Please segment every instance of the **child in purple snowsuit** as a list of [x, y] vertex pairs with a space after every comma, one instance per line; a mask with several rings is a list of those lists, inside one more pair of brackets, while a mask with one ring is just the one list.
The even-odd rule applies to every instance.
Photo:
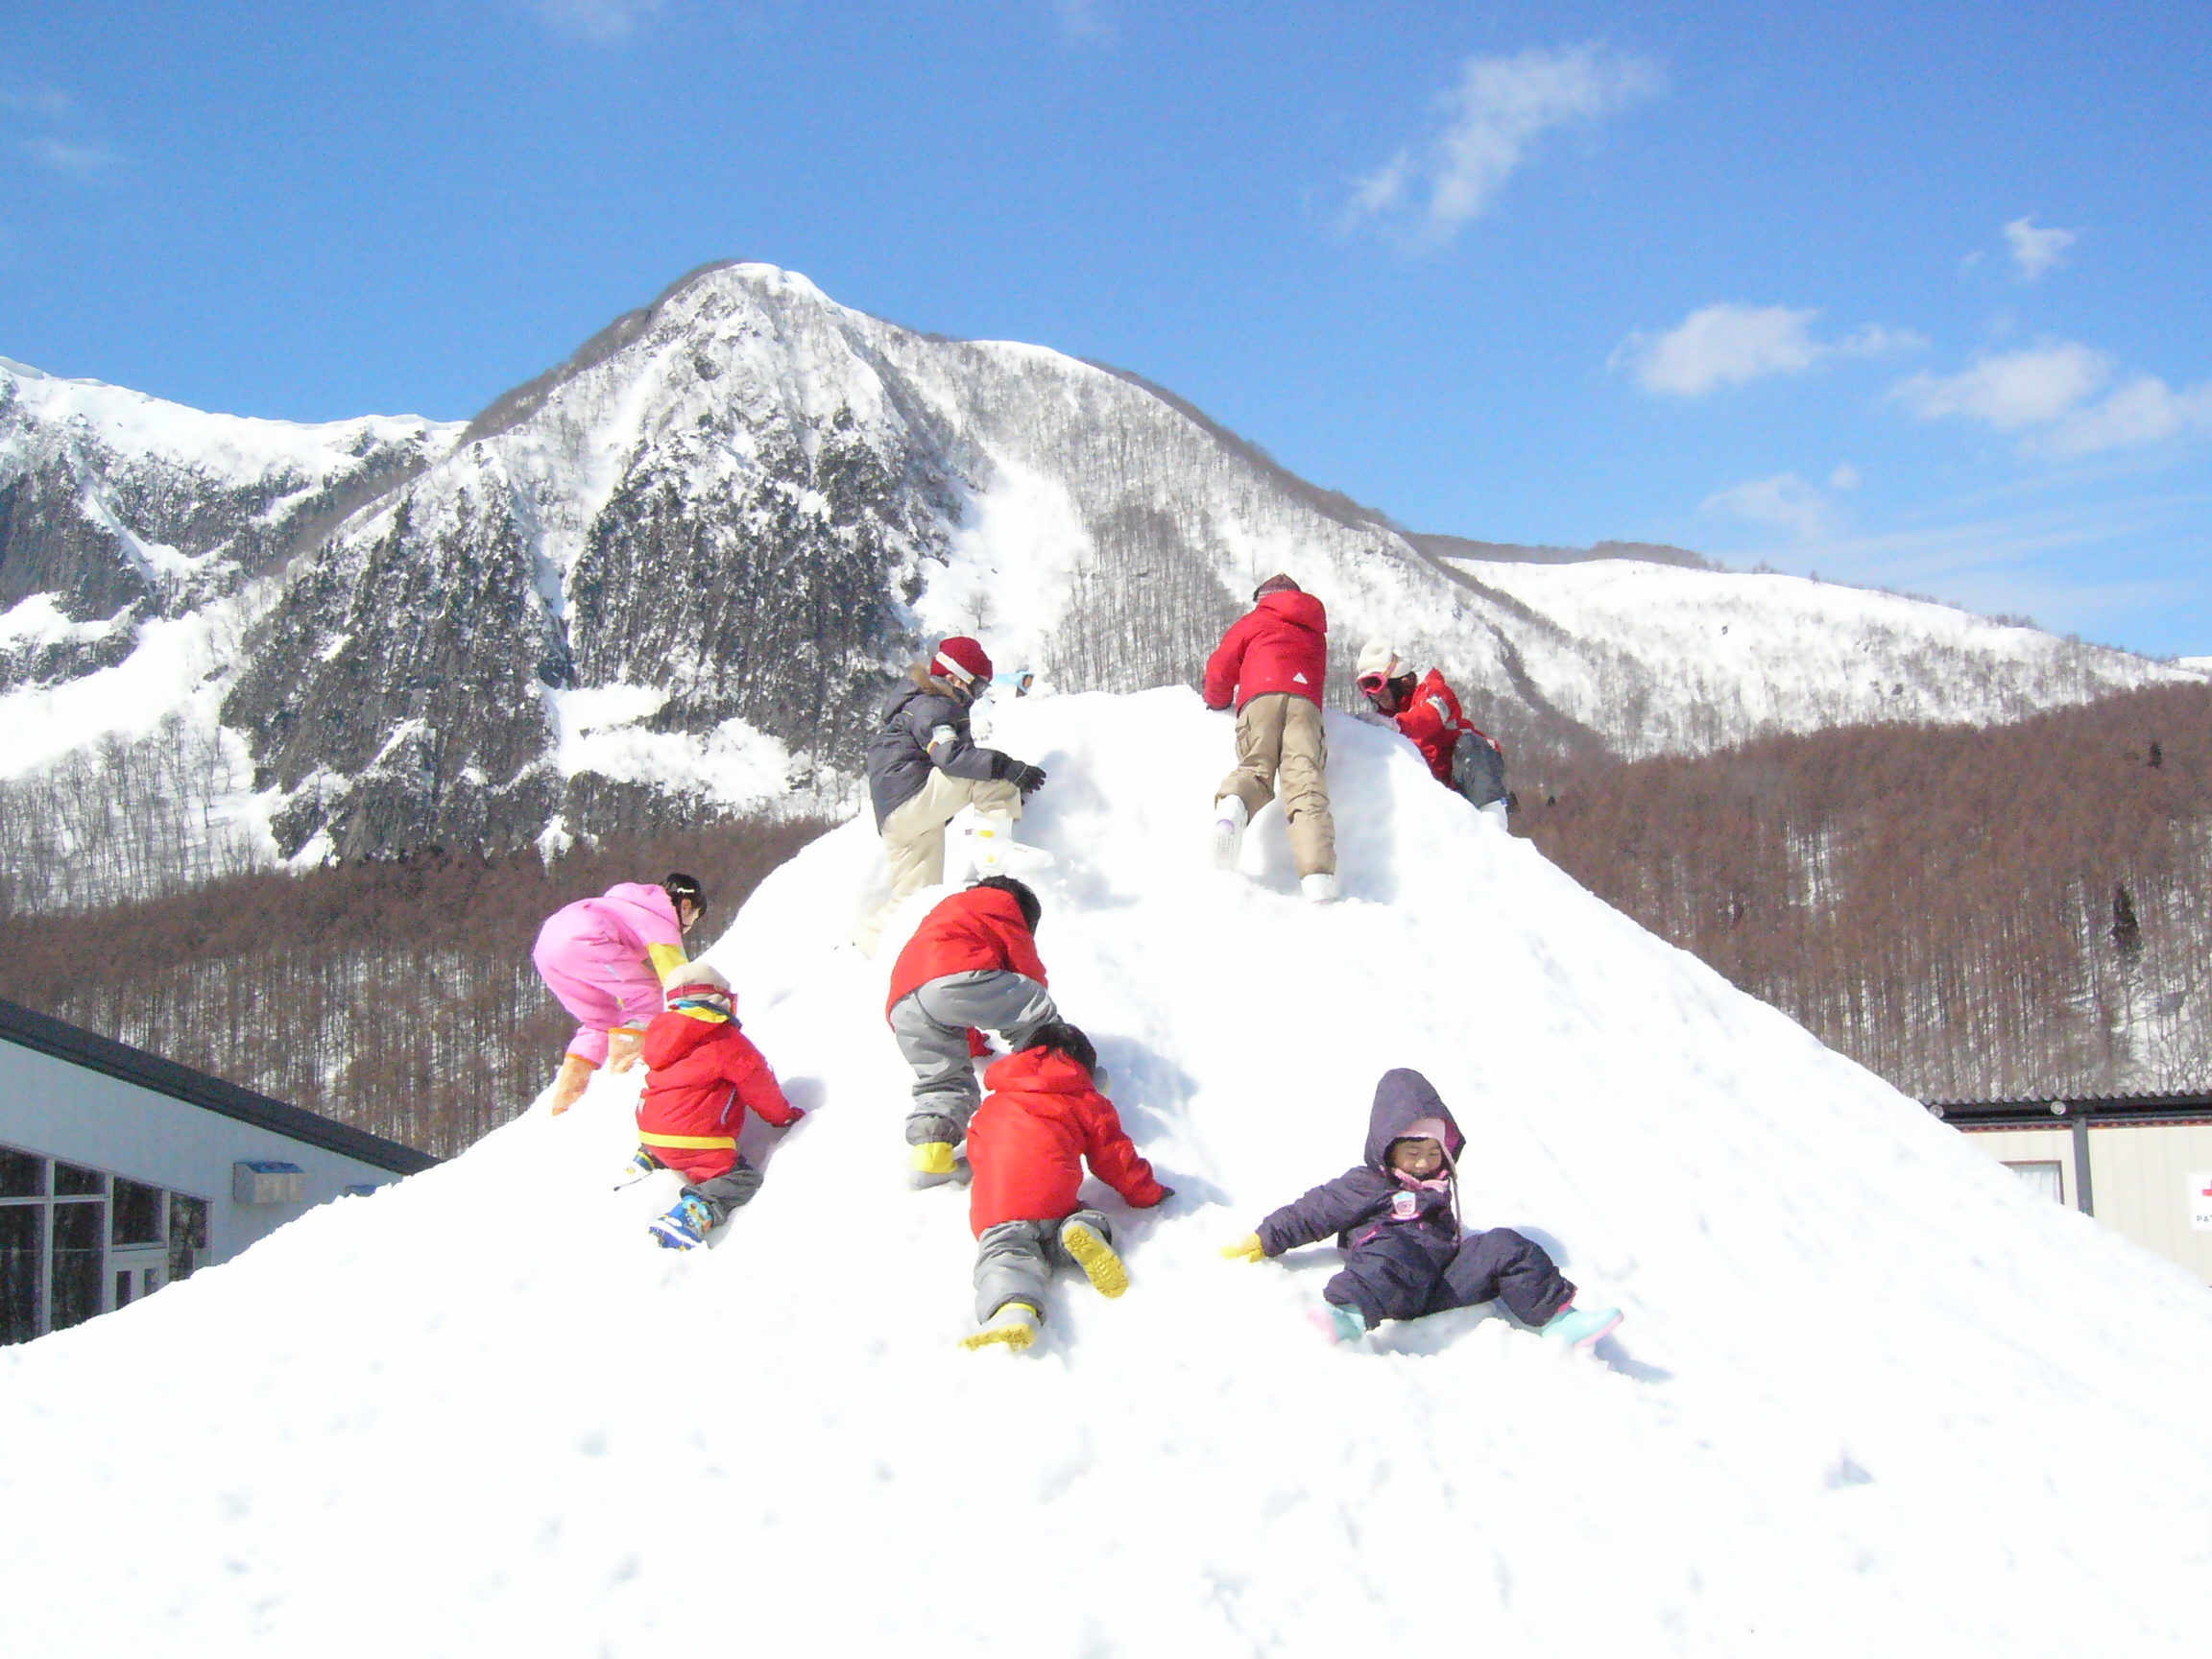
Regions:
[[1350, 1340], [1380, 1324], [1498, 1300], [1520, 1321], [1585, 1347], [1620, 1322], [1617, 1310], [1575, 1310], [1575, 1286], [1562, 1277], [1545, 1248], [1509, 1228], [1464, 1235], [1455, 1191], [1455, 1159], [1465, 1142], [1454, 1118], [1425, 1076], [1411, 1069], [1395, 1069], [1381, 1077], [1372, 1107], [1363, 1163], [1269, 1214], [1255, 1233], [1222, 1253], [1254, 1261], [1275, 1257], [1335, 1233], [1345, 1265], [1326, 1286], [1315, 1322], [1332, 1340]]
[[563, 1114], [582, 1093], [591, 1073], [610, 1060], [611, 1032], [622, 1033], [613, 1056], [616, 1070], [626, 1070], [636, 1058], [645, 1025], [661, 1011], [661, 975], [686, 959], [684, 938], [703, 912], [703, 896], [697, 879], [678, 872], [660, 884], [617, 883], [600, 897], [579, 900], [555, 912], [541, 926], [533, 950], [533, 961], [545, 984], [579, 1022], [557, 1077], [551, 1110]]

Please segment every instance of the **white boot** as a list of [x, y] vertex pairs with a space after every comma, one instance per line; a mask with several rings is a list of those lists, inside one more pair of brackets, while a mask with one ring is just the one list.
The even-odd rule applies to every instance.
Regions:
[[1014, 833], [1015, 818], [1004, 812], [978, 812], [970, 834], [974, 871], [979, 877], [1015, 873], [1022, 870], [1047, 867], [1053, 862], [1051, 854], [1044, 850], [1017, 840]]
[[1248, 823], [1248, 811], [1240, 796], [1229, 795], [1215, 802], [1215, 816], [1213, 826], [1213, 849], [1215, 867], [1223, 869], [1235, 869], [1238, 861], [1242, 838]]
[[1333, 902], [1339, 897], [1335, 875], [1323, 872], [1307, 875], [1301, 878], [1301, 889], [1304, 897], [1310, 902], [1318, 904]]

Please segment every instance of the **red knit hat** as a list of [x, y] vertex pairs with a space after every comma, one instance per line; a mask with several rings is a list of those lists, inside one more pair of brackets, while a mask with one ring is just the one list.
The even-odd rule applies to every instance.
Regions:
[[945, 638], [939, 647], [930, 670], [932, 674], [952, 678], [965, 685], [991, 680], [994, 665], [980, 643], [973, 637], [961, 636]]

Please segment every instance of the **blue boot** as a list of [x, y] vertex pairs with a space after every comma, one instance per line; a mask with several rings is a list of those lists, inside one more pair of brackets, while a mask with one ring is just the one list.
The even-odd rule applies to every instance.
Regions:
[[663, 1248], [688, 1250], [700, 1247], [714, 1223], [713, 1214], [705, 1200], [687, 1190], [667, 1213], [654, 1219], [648, 1226], [658, 1243]]
[[1336, 1304], [1325, 1302], [1308, 1311], [1308, 1319], [1328, 1342], [1339, 1345], [1357, 1340], [1365, 1334], [1367, 1328], [1360, 1312], [1356, 1309]]
[[1559, 1338], [1575, 1348], [1588, 1348], [1621, 1324], [1623, 1316], [1618, 1309], [1607, 1308], [1581, 1310], [1571, 1304], [1539, 1328], [1543, 1334]]

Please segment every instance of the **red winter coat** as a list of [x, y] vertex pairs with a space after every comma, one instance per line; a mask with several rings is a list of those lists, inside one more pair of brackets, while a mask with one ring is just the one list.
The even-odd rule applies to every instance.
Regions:
[[977, 1238], [994, 1225], [1012, 1220], [1057, 1220], [1077, 1211], [1084, 1165], [1136, 1208], [1149, 1208], [1166, 1194], [1127, 1136], [1111, 1102], [1092, 1086], [1090, 1075], [1077, 1062], [1057, 1050], [1039, 1047], [1008, 1055], [988, 1068], [983, 1081], [989, 1092], [968, 1127], [967, 1149], [972, 1171], [971, 1223]]
[[1009, 970], [1046, 985], [1046, 974], [1020, 906], [1013, 895], [998, 888], [974, 887], [947, 897], [926, 916], [893, 965], [885, 1013], [922, 985], [949, 974], [995, 969]]
[[1415, 743], [1438, 781], [1451, 784], [1454, 752], [1461, 730], [1468, 730], [1457, 700], [1438, 670], [1432, 668], [1413, 692], [1410, 703], [1393, 717], [1400, 733]]
[[749, 1108], [774, 1126], [786, 1127], [803, 1114], [788, 1104], [767, 1061], [733, 1020], [703, 1020], [681, 1010], [657, 1015], [646, 1029], [642, 1053], [649, 1071], [637, 1115], [640, 1142], [666, 1166], [693, 1180], [707, 1180], [727, 1172], [734, 1165], [736, 1139]]
[[1292, 692], [1319, 704], [1326, 672], [1326, 613], [1321, 601], [1302, 591], [1278, 591], [1262, 596], [1252, 611], [1232, 625], [1207, 664], [1203, 694], [1206, 705], [1213, 709], [1240, 708], [1255, 696], [1271, 692]]

